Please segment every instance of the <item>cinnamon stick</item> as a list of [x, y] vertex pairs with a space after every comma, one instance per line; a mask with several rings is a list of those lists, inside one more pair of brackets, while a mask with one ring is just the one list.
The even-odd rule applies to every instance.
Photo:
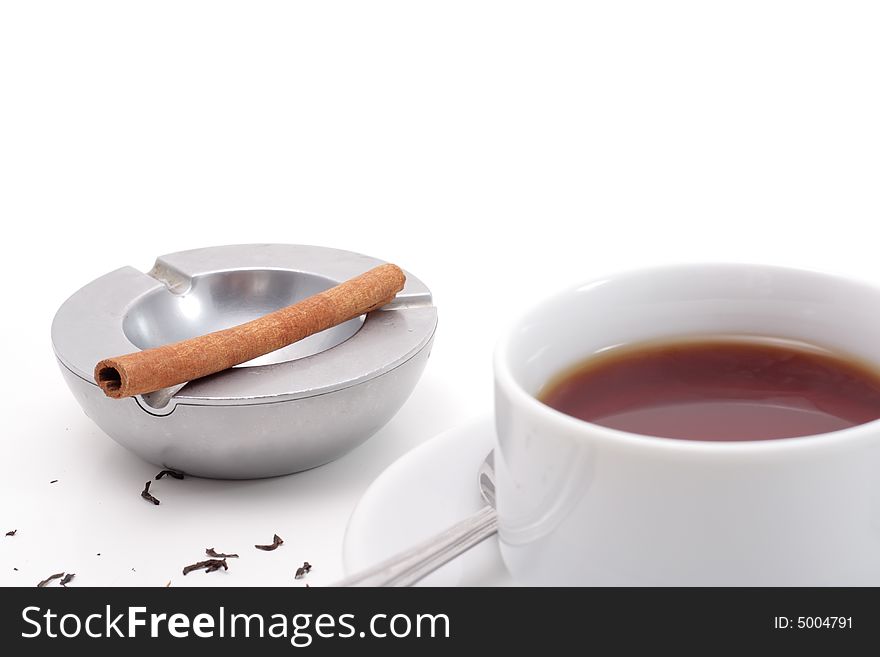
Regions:
[[171, 344], [103, 360], [96, 365], [94, 379], [109, 398], [122, 398], [151, 392], [213, 374], [287, 346], [295, 342], [381, 307], [392, 301], [405, 284], [405, 276], [400, 268], [392, 264], [384, 264], [334, 287], [264, 316], [237, 326]]

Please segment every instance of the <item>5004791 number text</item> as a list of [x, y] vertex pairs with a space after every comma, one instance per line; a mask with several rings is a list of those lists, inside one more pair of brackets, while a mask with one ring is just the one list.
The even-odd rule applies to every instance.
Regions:
[[852, 629], [853, 626], [852, 617], [836, 616], [799, 616], [795, 617], [777, 616], [773, 620], [773, 625], [774, 629]]

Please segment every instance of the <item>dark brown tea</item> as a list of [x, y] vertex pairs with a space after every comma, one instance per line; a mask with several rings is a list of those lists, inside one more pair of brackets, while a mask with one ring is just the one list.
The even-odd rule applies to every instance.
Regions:
[[717, 441], [766, 440], [811, 435], [839, 430], [880, 418], [880, 373], [865, 364], [808, 344], [767, 338], [735, 337], [706, 337], [620, 346], [597, 354], [548, 383], [538, 399], [563, 413], [604, 426], [641, 434], [690, 440]]

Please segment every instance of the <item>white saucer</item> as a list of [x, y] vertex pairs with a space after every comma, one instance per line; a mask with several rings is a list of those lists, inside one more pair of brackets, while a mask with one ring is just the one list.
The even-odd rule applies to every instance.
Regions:
[[[410, 451], [386, 469], [369, 487], [355, 509], [348, 523], [343, 546], [343, 558], [346, 574], [350, 575], [387, 558], [432, 536], [483, 507], [478, 485], [478, 468], [494, 444], [494, 423], [490, 417], [447, 431]], [[436, 571], [419, 584], [426, 586], [510, 586], [514, 584], [502, 561], [496, 537], [492, 537]]]

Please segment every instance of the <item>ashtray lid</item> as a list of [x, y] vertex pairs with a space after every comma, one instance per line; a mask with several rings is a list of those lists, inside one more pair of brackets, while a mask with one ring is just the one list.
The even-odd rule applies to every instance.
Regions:
[[[92, 385], [94, 365], [102, 359], [192, 337], [245, 322], [328, 288], [384, 263], [380, 260], [352, 252], [316, 246], [273, 244], [217, 246], [161, 255], [148, 273], [128, 266], [112, 271], [84, 286], [63, 303], [52, 324], [53, 348], [62, 365]], [[179, 403], [203, 405], [270, 403], [318, 395], [361, 383], [401, 365], [431, 342], [438, 319], [429, 288], [407, 271], [406, 285], [391, 304], [364, 317], [357, 318], [255, 360], [187, 384], [162, 398], [139, 397], [139, 403], [155, 410], [166, 406], [170, 398]]]

